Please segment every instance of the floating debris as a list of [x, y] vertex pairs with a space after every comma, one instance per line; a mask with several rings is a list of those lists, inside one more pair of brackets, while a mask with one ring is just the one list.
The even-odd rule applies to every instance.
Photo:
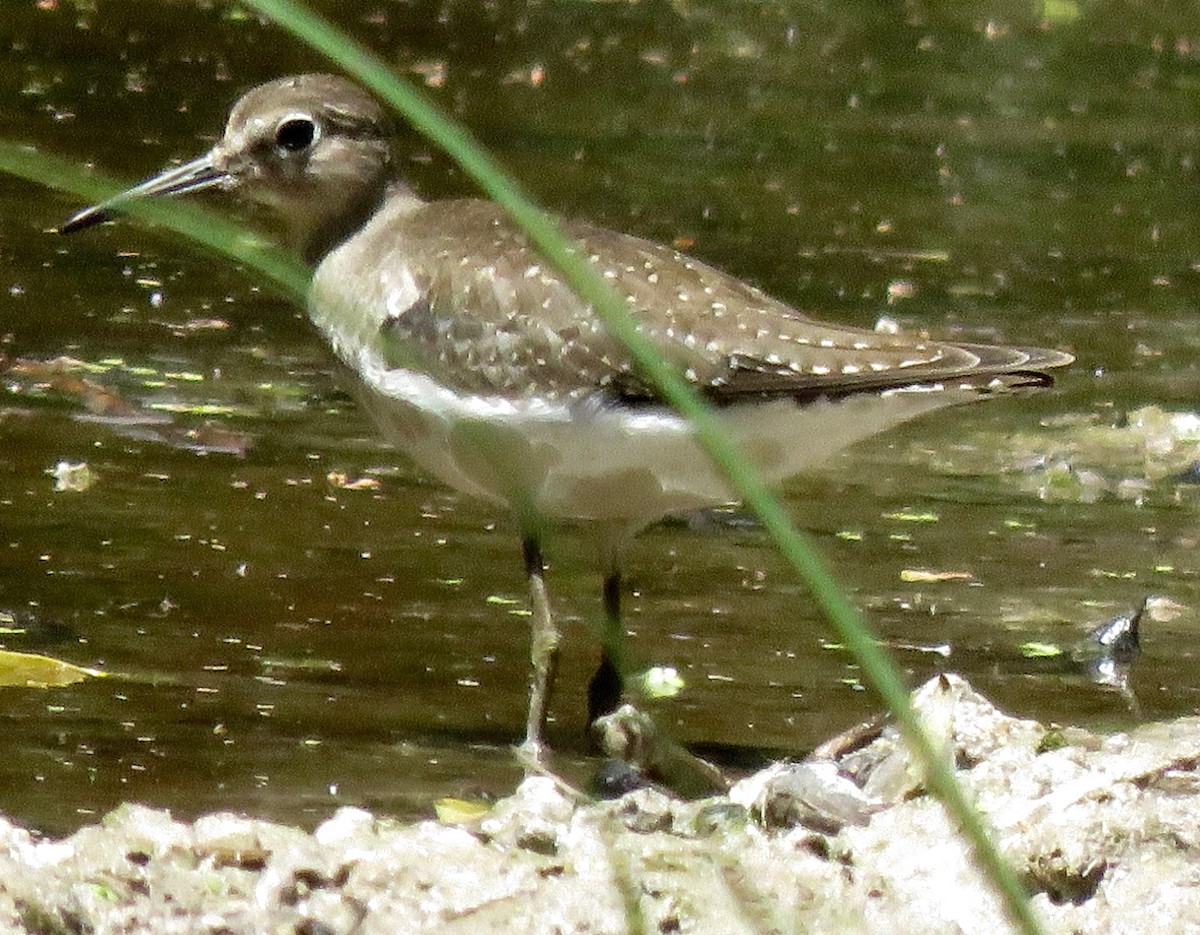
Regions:
[[685, 687], [685, 681], [674, 666], [655, 666], [643, 673], [640, 680], [642, 693], [648, 698], [653, 699], [669, 698], [677, 696]]
[[326, 476], [327, 482], [336, 489], [355, 491], [360, 490], [378, 490], [381, 486], [381, 482], [377, 479], [369, 477], [351, 478], [347, 473], [339, 471], [331, 471]]
[[74, 463], [62, 459], [49, 473], [55, 478], [55, 492], [74, 492], [79, 493], [87, 491], [98, 481], [98, 476], [86, 462]]
[[940, 571], [924, 569], [903, 569], [900, 573], [901, 582], [912, 583], [932, 583], [948, 581], [974, 580], [974, 575], [967, 571]]

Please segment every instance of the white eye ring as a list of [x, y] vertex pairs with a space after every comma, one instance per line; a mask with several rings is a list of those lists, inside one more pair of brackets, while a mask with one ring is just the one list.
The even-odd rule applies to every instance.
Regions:
[[277, 151], [284, 154], [293, 154], [302, 152], [312, 147], [320, 139], [320, 128], [313, 116], [306, 113], [295, 113], [283, 118], [276, 126], [274, 140]]

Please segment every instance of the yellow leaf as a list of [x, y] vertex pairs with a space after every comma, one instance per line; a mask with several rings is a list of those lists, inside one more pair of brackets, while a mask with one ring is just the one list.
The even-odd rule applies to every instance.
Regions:
[[102, 671], [85, 668], [44, 655], [0, 650], [0, 687], [13, 687], [46, 688], [70, 685], [90, 677], [101, 677], [106, 674]]
[[489, 812], [491, 807], [488, 803], [461, 799], [457, 798], [446, 797], [438, 800], [434, 803], [435, 812], [440, 823], [448, 825], [460, 825], [471, 824], [479, 820]]

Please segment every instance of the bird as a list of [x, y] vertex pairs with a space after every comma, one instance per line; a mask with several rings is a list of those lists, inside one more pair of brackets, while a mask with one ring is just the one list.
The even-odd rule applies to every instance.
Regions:
[[[614, 708], [622, 693], [620, 648], [621, 552], [633, 535], [667, 515], [734, 503], [737, 494], [703, 451], [689, 422], [671, 409], [628, 352], [495, 202], [476, 198], [425, 200], [404, 179], [390, 137], [388, 116], [376, 99], [346, 77], [305, 73], [254, 86], [233, 105], [222, 137], [205, 153], [74, 215], [58, 229], [68, 234], [100, 223], [129, 200], [221, 189], [266, 207], [280, 218], [294, 248], [314, 267], [307, 311], [381, 433], [420, 467], [449, 487], [510, 510], [520, 531], [531, 609], [530, 699], [521, 753], [536, 764], [548, 755], [545, 728], [560, 639], [545, 581], [544, 541], [559, 528], [572, 527], [589, 547], [601, 577], [605, 625], [598, 668], [587, 689], [589, 721]], [[561, 219], [561, 231], [624, 301], [639, 330], [716, 411], [728, 432], [767, 482], [779, 482], [821, 463], [851, 444], [943, 407], [1054, 383], [1050, 371], [1073, 361], [1061, 350], [936, 340], [821, 321], [714, 267], [668, 246], [578, 220]]]

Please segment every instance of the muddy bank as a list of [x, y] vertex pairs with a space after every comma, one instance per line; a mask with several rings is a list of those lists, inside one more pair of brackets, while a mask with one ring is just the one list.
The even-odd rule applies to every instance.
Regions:
[[[609, 803], [583, 803], [544, 778], [532, 778], [486, 815], [460, 827], [430, 821], [402, 824], [355, 809], [341, 809], [312, 832], [221, 813], [183, 824], [162, 811], [129, 804], [64, 840], [44, 839], [0, 819], [0, 931], [39, 933], [295, 933], [299, 935], [508, 932], [534, 933], [1004, 932], [1001, 911], [939, 805], [921, 792], [919, 774], [888, 730], [832, 761], [751, 777], [726, 796], [685, 803], [648, 788]], [[929, 682], [914, 696], [969, 791], [997, 830], [1003, 852], [1023, 875], [1049, 932], [1141, 932], [1149, 922], [1171, 932], [1200, 931], [1200, 717], [1158, 723], [1109, 737], [1007, 717], [955, 677]]]

